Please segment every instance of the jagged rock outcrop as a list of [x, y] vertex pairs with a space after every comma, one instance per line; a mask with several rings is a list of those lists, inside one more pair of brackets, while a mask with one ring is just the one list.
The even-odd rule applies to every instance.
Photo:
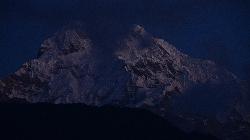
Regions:
[[[249, 127], [247, 123], [249, 116], [245, 102], [246, 95], [241, 91], [240, 83], [236, 76], [230, 72], [220, 67], [211, 61], [193, 58], [179, 51], [172, 45], [162, 39], [156, 38], [146, 32], [142, 26], [135, 25], [124, 38], [112, 44], [116, 44], [114, 49], [110, 50], [96, 46], [95, 42], [92, 41], [85, 32], [80, 29], [70, 28], [66, 28], [56, 34], [52, 37], [44, 41], [39, 52], [38, 58], [32, 60], [22, 65], [18, 71], [0, 81], [0, 94], [5, 100], [15, 98], [24, 100], [31, 103], [43, 102], [60, 104], [75, 103], [81, 103], [98, 106], [107, 105], [125, 106], [135, 108], [144, 108], [168, 119], [181, 128], [188, 130], [196, 129], [213, 134], [219, 137], [229, 139], [237, 139], [238, 132], [233, 133], [232, 131], [239, 131], [245, 133], [249, 132]], [[234, 126], [236, 121], [242, 122]], [[225, 129], [225, 133], [220, 134]]]

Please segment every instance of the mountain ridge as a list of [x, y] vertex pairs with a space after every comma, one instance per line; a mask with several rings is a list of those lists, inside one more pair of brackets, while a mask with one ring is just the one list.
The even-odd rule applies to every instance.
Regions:
[[[85, 33], [81, 29], [73, 27], [66, 28], [44, 41], [40, 49], [38, 57], [22, 65], [21, 68], [12, 75], [0, 81], [0, 92], [6, 100], [14, 98], [26, 100], [27, 102], [34, 103], [42, 102], [59, 104], [76, 103], [81, 103], [98, 106], [109, 105], [122, 106], [134, 108], [142, 108], [153, 112], [168, 119], [168, 116], [173, 116], [172, 121], [179, 125], [174, 119], [179, 117], [188, 122], [188, 129], [191, 130], [197, 127], [193, 122], [198, 122], [199, 127], [203, 127], [204, 131], [211, 133], [219, 137], [229, 139], [230, 132], [221, 135], [216, 132], [211, 132], [209, 126], [199, 123], [208, 120], [216, 120], [218, 124], [223, 125], [236, 119], [238, 114], [244, 118], [247, 114], [245, 102], [241, 102], [244, 96], [241, 90], [239, 80], [235, 75], [225, 69], [221, 68], [212, 61], [193, 58], [179, 51], [172, 45], [162, 39], [154, 37], [149, 33], [140, 25], [134, 25], [132, 29], [120, 40], [112, 42], [115, 47], [108, 47], [99, 46]], [[237, 115], [231, 113], [235, 111]]]

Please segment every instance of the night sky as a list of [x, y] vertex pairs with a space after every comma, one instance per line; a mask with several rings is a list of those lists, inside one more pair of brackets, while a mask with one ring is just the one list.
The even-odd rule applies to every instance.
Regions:
[[116, 31], [134, 24], [138, 24], [142, 25], [151, 33], [155, 36], [163, 38], [173, 44], [182, 51], [194, 57], [209, 59], [228, 69], [244, 80], [250, 80], [250, 46], [250, 0], [154, 0], [94, 0], [28, 0], [24, 1], [18, 0], [1, 0], [0, 5], [0, 77], [3, 77], [17, 70], [22, 63], [36, 57], [37, 52], [42, 42], [65, 25], [72, 21], [82, 21], [90, 30], [94, 35], [95, 29], [99, 29], [99, 34], [104, 34], [112, 36]]

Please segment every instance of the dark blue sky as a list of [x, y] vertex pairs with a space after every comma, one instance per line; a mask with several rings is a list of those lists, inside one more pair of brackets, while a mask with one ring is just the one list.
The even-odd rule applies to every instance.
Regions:
[[2, 0], [0, 3], [0, 25], [0, 78], [14, 71], [24, 62], [35, 57], [38, 49], [43, 40], [52, 35], [56, 31], [69, 22], [76, 20], [80, 20], [86, 24], [90, 31], [95, 32], [95, 28], [99, 30], [99, 34], [113, 35], [117, 31], [133, 24], [139, 24], [144, 25], [146, 29], [154, 35], [165, 39], [186, 53], [192, 56], [214, 60], [219, 64], [234, 72], [242, 79], [250, 79], [250, 54], [250, 5], [248, 0], [157, 0], [90, 0], [28, 0], [24, 1], [16, 0]]

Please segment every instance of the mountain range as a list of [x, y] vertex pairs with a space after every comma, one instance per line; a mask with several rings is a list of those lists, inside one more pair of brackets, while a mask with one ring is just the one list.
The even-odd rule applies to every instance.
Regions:
[[198, 131], [213, 135], [220, 139], [231, 140], [250, 138], [250, 117], [248, 89], [236, 75], [210, 60], [205, 60], [192, 57], [178, 50], [175, 46], [160, 38], [154, 36], [149, 33], [140, 25], [134, 25], [127, 31], [115, 38], [111, 39], [107, 39], [105, 32], [102, 38], [106, 41], [96, 43], [80, 24], [72, 26], [65, 26], [65, 27], [43, 42], [36, 58], [25, 63], [14, 73], [0, 80], [0, 99], [2, 103], [10, 102], [21, 103], [29, 103], [33, 104], [40, 103], [63, 104], [69, 104], [80, 103], [98, 107], [107, 105], [132, 108], [138, 108], [148, 110], [166, 119], [174, 125], [186, 132]]

